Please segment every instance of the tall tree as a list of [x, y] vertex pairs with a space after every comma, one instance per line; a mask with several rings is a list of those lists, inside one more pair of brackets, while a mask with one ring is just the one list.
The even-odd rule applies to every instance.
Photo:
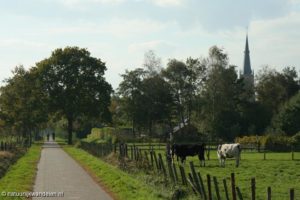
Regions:
[[282, 72], [278, 72], [267, 67], [258, 72], [257, 79], [258, 83], [256, 86], [257, 98], [258, 102], [264, 106], [269, 114], [268, 118], [269, 124], [273, 115], [277, 113], [281, 105], [282, 105], [299, 91], [299, 87], [298, 76], [295, 68], [289, 68], [291, 67], [284, 68]]
[[300, 93], [298, 92], [299, 93], [295, 95], [280, 108], [278, 114], [275, 115], [272, 120], [272, 128], [276, 130], [277, 131], [281, 131], [287, 134], [288, 135], [293, 135], [300, 131], [300, 122], [299, 124], [300, 118]]
[[91, 56], [87, 50], [76, 47], [65, 47], [67, 48], [54, 50], [50, 57], [40, 61], [37, 65], [41, 75], [41, 82], [50, 99], [49, 105], [52, 111], [61, 113], [68, 120], [68, 144], [72, 143], [73, 124], [77, 117], [83, 116], [100, 117], [103, 122], [109, 122], [111, 118], [108, 108], [110, 104], [110, 95], [112, 91], [111, 84], [107, 83], [104, 77], [104, 73], [106, 69], [106, 64], [99, 59]]
[[136, 70], [130, 71], [126, 70], [125, 74], [121, 75], [123, 79], [118, 88], [118, 94], [120, 95], [122, 107], [126, 114], [130, 124], [132, 124], [133, 128], [133, 132], [135, 135], [136, 128], [140, 133], [140, 128], [144, 125], [146, 120], [145, 111], [146, 107], [144, 105], [145, 100], [143, 94], [142, 89], [142, 85], [143, 77], [145, 76], [145, 72], [142, 68], [137, 68]]
[[232, 140], [238, 134], [240, 130], [239, 119], [239, 115], [236, 108], [237, 99], [238, 99], [237, 89], [239, 84], [237, 74], [235, 70], [235, 66], [230, 66], [228, 63], [228, 58], [227, 54], [223, 52], [223, 50], [213, 45], [209, 52], [209, 57], [203, 61], [207, 65], [208, 73], [204, 88], [203, 95], [205, 102], [202, 115], [203, 117], [203, 127], [205, 132], [209, 132], [212, 137], [216, 136], [223, 139], [228, 140]]
[[191, 70], [189, 70], [184, 62], [176, 60], [177, 59], [173, 59], [168, 62], [167, 67], [166, 69], [162, 71], [162, 74], [170, 86], [171, 90], [171, 93], [173, 97], [173, 101], [176, 107], [178, 117], [180, 122], [184, 124], [189, 114], [187, 114], [188, 109], [188, 103], [190, 99], [190, 95], [193, 90], [193, 84], [189, 81], [191, 76]]
[[1, 115], [5, 121], [7, 126], [12, 127], [19, 132], [21, 132], [23, 137], [28, 137], [30, 143], [31, 141], [31, 135], [33, 130], [37, 128], [43, 123], [47, 122], [47, 112], [46, 107], [47, 99], [45, 94], [41, 88], [38, 82], [38, 74], [36, 68], [31, 68], [30, 70], [26, 71], [23, 66], [19, 66], [14, 69], [13, 73], [13, 77], [6, 80], [6, 85], [1, 88], [0, 105]]
[[161, 58], [157, 57], [154, 51], [152, 50], [148, 50], [144, 55], [144, 61], [143, 66], [145, 71], [147, 75], [151, 77], [151, 76], [155, 76], [159, 74], [161, 72], [162, 68]]

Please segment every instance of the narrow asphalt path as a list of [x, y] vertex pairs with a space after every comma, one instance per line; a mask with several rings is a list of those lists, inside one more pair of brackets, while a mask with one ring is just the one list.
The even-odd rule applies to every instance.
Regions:
[[83, 168], [66, 153], [54, 142], [46, 142], [43, 147], [40, 161], [38, 165], [37, 177], [35, 181], [34, 192], [40, 192], [44, 195], [53, 195], [56, 191], [59, 196], [55, 197], [34, 197], [33, 200], [100, 200], [112, 200], [113, 198], [108, 195], [90, 176]]

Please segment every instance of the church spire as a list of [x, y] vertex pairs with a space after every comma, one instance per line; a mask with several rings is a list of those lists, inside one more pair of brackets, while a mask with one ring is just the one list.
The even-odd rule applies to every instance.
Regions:
[[251, 75], [252, 73], [250, 61], [250, 54], [248, 42], [248, 33], [246, 36], [246, 42], [244, 54], [244, 67], [243, 65], [244, 69], [243, 67], [244, 71], [243, 74], [246, 75]]

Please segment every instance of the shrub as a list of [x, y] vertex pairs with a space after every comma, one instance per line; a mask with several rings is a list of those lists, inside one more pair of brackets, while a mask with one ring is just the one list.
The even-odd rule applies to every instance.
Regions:
[[296, 133], [295, 135], [291, 137], [291, 141], [292, 145], [300, 146], [300, 132]]
[[266, 138], [265, 147], [267, 150], [274, 151], [291, 151], [292, 142], [291, 138], [284, 135], [276, 135], [272, 134], [274, 135], [267, 135]]

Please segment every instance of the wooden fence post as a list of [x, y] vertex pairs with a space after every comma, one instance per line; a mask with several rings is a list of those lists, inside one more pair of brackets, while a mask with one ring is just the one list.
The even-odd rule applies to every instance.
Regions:
[[217, 197], [217, 200], [221, 200], [220, 193], [219, 192], [219, 188], [217, 180], [217, 179], [214, 175], [213, 179], [216, 193]]
[[158, 163], [157, 157], [155, 151], [153, 151], [153, 155], [155, 163], [157, 170], [160, 170], [160, 167]]
[[239, 200], [243, 200], [243, 198], [240, 190], [239, 187], [236, 187], [237, 195], [238, 193]]
[[187, 179], [190, 184], [192, 188], [194, 193], [197, 194], [197, 190], [194, 184], [194, 183], [191, 173], [188, 173], [188, 179]]
[[128, 157], [128, 147], [126, 143], [124, 144], [125, 150], [125, 157], [129, 158]]
[[211, 179], [209, 174], [207, 174], [207, 180], [208, 194], [208, 200], [212, 200], [211, 184]]
[[251, 199], [254, 200], [255, 200], [256, 196], [255, 191], [256, 188], [255, 183], [255, 178], [252, 178], [251, 181]]
[[144, 151], [145, 157], [145, 159], [147, 163], [148, 167], [150, 167], [150, 165], [147, 151]]
[[190, 162], [190, 167], [193, 177], [194, 182], [196, 186], [196, 188], [203, 199], [203, 196], [199, 181], [199, 180], [196, 173], [193, 162], [191, 160]]
[[154, 170], [154, 161], [153, 152], [154, 151], [150, 150], [150, 158], [151, 162], [151, 166]]
[[182, 183], [183, 185], [187, 185], [187, 180], [184, 168], [185, 167], [179, 166], [181, 177]]
[[134, 157], [133, 152], [134, 154], [133, 150], [133, 146], [130, 146], [131, 158], [131, 160], [134, 160]]
[[294, 192], [294, 188], [291, 188], [290, 191], [290, 200], [294, 200], [295, 195]]
[[202, 195], [203, 193], [204, 200], [207, 200], [207, 197], [204, 185], [203, 180], [200, 174], [200, 172], [197, 173], [197, 174], [200, 181], [200, 185], [202, 190]]
[[167, 162], [168, 167], [169, 175], [173, 184], [175, 185], [176, 183], [175, 176], [170, 162]]
[[172, 163], [172, 167], [174, 175], [175, 175], [175, 180], [177, 184], [178, 182], [178, 175], [175, 163]]
[[167, 175], [165, 167], [162, 159], [162, 155], [160, 153], [158, 154], [159, 158], [159, 162], [164, 175], [167, 180]]
[[137, 149], [135, 148], [138, 148], [134, 145], [133, 147], [134, 153], [133, 152], [134, 157], [134, 161], [137, 161]]
[[236, 200], [236, 194], [235, 181], [235, 177], [234, 173], [231, 173], [231, 180], [232, 194], [232, 199], [235, 200]]
[[229, 200], [228, 187], [227, 186], [226, 179], [223, 179], [224, 190], [225, 194], [226, 200]]
[[271, 200], [271, 187], [268, 187], [267, 190], [267, 200]]

